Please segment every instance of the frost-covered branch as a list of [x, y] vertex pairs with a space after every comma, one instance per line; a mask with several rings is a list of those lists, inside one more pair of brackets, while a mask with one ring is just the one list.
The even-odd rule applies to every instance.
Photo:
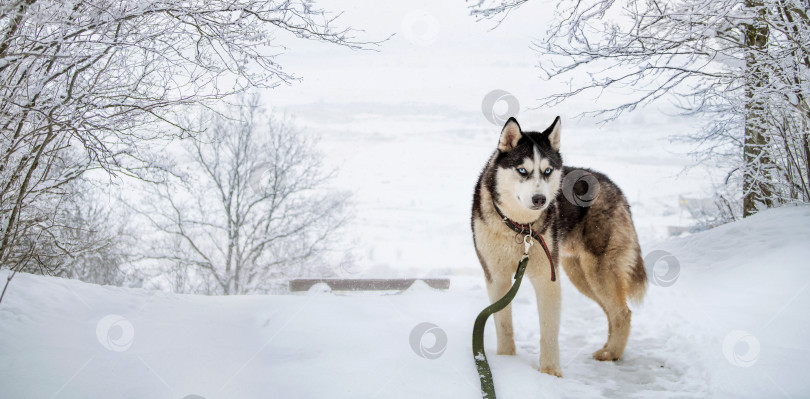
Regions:
[[[579, 95], [600, 95], [605, 91], [622, 93], [619, 103], [599, 100], [595, 108], [583, 112], [610, 121], [625, 113], [663, 99], [673, 102], [687, 114], [712, 115], [703, 132], [693, 135], [703, 159], [722, 160], [736, 177], [729, 182], [741, 188], [745, 216], [759, 209], [786, 202], [810, 202], [801, 182], [810, 180], [805, 145], [810, 119], [810, 45], [810, 26], [808, 2], [799, 0], [570, 0], [555, 3], [555, 19], [534, 43], [534, 48], [540, 56], [539, 67], [549, 79], [572, 82], [567, 90], [550, 94], [541, 100], [541, 106], [553, 106]], [[480, 18], [504, 16], [526, 2], [513, 0], [498, 2], [481, 0], [473, 6], [472, 14]]]
[[[269, 88], [299, 79], [276, 62], [276, 57], [292, 39], [317, 40], [353, 49], [368, 48], [378, 43], [358, 40], [354, 29], [336, 26], [337, 15], [316, 8], [311, 1], [221, 0], [192, 0], [180, 2], [165, 0], [90, 0], [70, 1], [44, 0], [20, 0], [0, 2], [0, 266], [15, 267], [26, 259], [27, 243], [42, 234], [40, 220], [46, 220], [49, 208], [58, 203], [63, 185], [92, 169], [149, 180], [157, 158], [147, 143], [167, 141], [175, 136], [195, 133], [183, 120], [191, 107], [211, 107], [215, 100], [256, 87]], [[59, 242], [60, 235], [53, 226], [45, 236]]]
[[268, 292], [270, 279], [304, 273], [306, 269], [318, 264], [317, 255], [326, 248], [344, 220], [345, 195], [325, 188], [331, 174], [324, 172], [312, 141], [304, 136], [286, 120], [264, 116], [255, 96], [212, 115], [207, 114], [205, 122], [210, 128], [184, 144], [173, 175], [168, 175], [164, 184], [148, 184], [148, 193], [136, 208], [159, 232], [152, 244], [144, 248], [146, 258], [163, 260], [169, 275], [185, 274], [174, 290], [226, 294]]

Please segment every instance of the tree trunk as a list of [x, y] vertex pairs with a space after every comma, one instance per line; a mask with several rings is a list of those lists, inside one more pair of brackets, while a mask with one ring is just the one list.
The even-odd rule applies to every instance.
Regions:
[[743, 190], [744, 194], [743, 207], [743, 217], [751, 216], [757, 212], [759, 204], [769, 208], [773, 206], [773, 190], [769, 175], [774, 165], [767, 151], [768, 140], [765, 114], [766, 110], [765, 100], [762, 96], [761, 91], [768, 83], [768, 73], [763, 70], [758, 61], [766, 50], [769, 33], [769, 29], [765, 20], [766, 16], [766, 10], [762, 0], [745, 0], [746, 7], [756, 12], [756, 17], [752, 23], [745, 27], [745, 54], [746, 66], [745, 93], [746, 99], [745, 108], [744, 173]]
[[[806, 132], [803, 136], [803, 144], [805, 155], [804, 161], [805, 165], [806, 180], [810, 185], [810, 136]], [[810, 192], [806, 192], [805, 201], [810, 201]]]

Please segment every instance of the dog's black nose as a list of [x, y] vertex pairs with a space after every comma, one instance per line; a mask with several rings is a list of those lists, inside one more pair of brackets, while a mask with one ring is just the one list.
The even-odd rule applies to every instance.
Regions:
[[546, 201], [546, 196], [537, 194], [532, 197], [532, 202], [534, 206], [539, 207], [544, 205]]

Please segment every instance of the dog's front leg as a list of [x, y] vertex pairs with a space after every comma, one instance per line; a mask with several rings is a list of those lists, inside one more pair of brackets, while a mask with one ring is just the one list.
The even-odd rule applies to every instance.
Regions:
[[[516, 355], [512, 318], [512, 309], [510, 304], [494, 315], [496, 328], [497, 342], [497, 354], [502, 355]], [[488, 295], [491, 303], [498, 301], [508, 292], [511, 287], [511, 280], [508, 275], [503, 275], [499, 276], [493, 276], [493, 281], [488, 281], [487, 284]]]
[[[553, 376], [562, 377], [559, 356], [559, 345], [558, 338], [559, 334], [561, 303], [561, 295], [559, 278], [555, 281], [551, 281], [549, 275], [541, 272], [539, 276], [532, 276], [531, 280], [536, 293], [540, 325], [540, 371]], [[548, 270], [548, 266], [546, 266], [540, 270]]]

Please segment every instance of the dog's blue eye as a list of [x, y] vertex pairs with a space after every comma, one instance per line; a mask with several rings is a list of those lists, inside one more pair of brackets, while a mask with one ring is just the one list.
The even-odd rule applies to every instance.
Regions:
[[544, 172], [545, 175], [550, 175], [552, 172], [552, 168], [547, 168]]
[[518, 168], [517, 170], [519, 174], [525, 176], [527, 173], [526, 169], [524, 168]]

